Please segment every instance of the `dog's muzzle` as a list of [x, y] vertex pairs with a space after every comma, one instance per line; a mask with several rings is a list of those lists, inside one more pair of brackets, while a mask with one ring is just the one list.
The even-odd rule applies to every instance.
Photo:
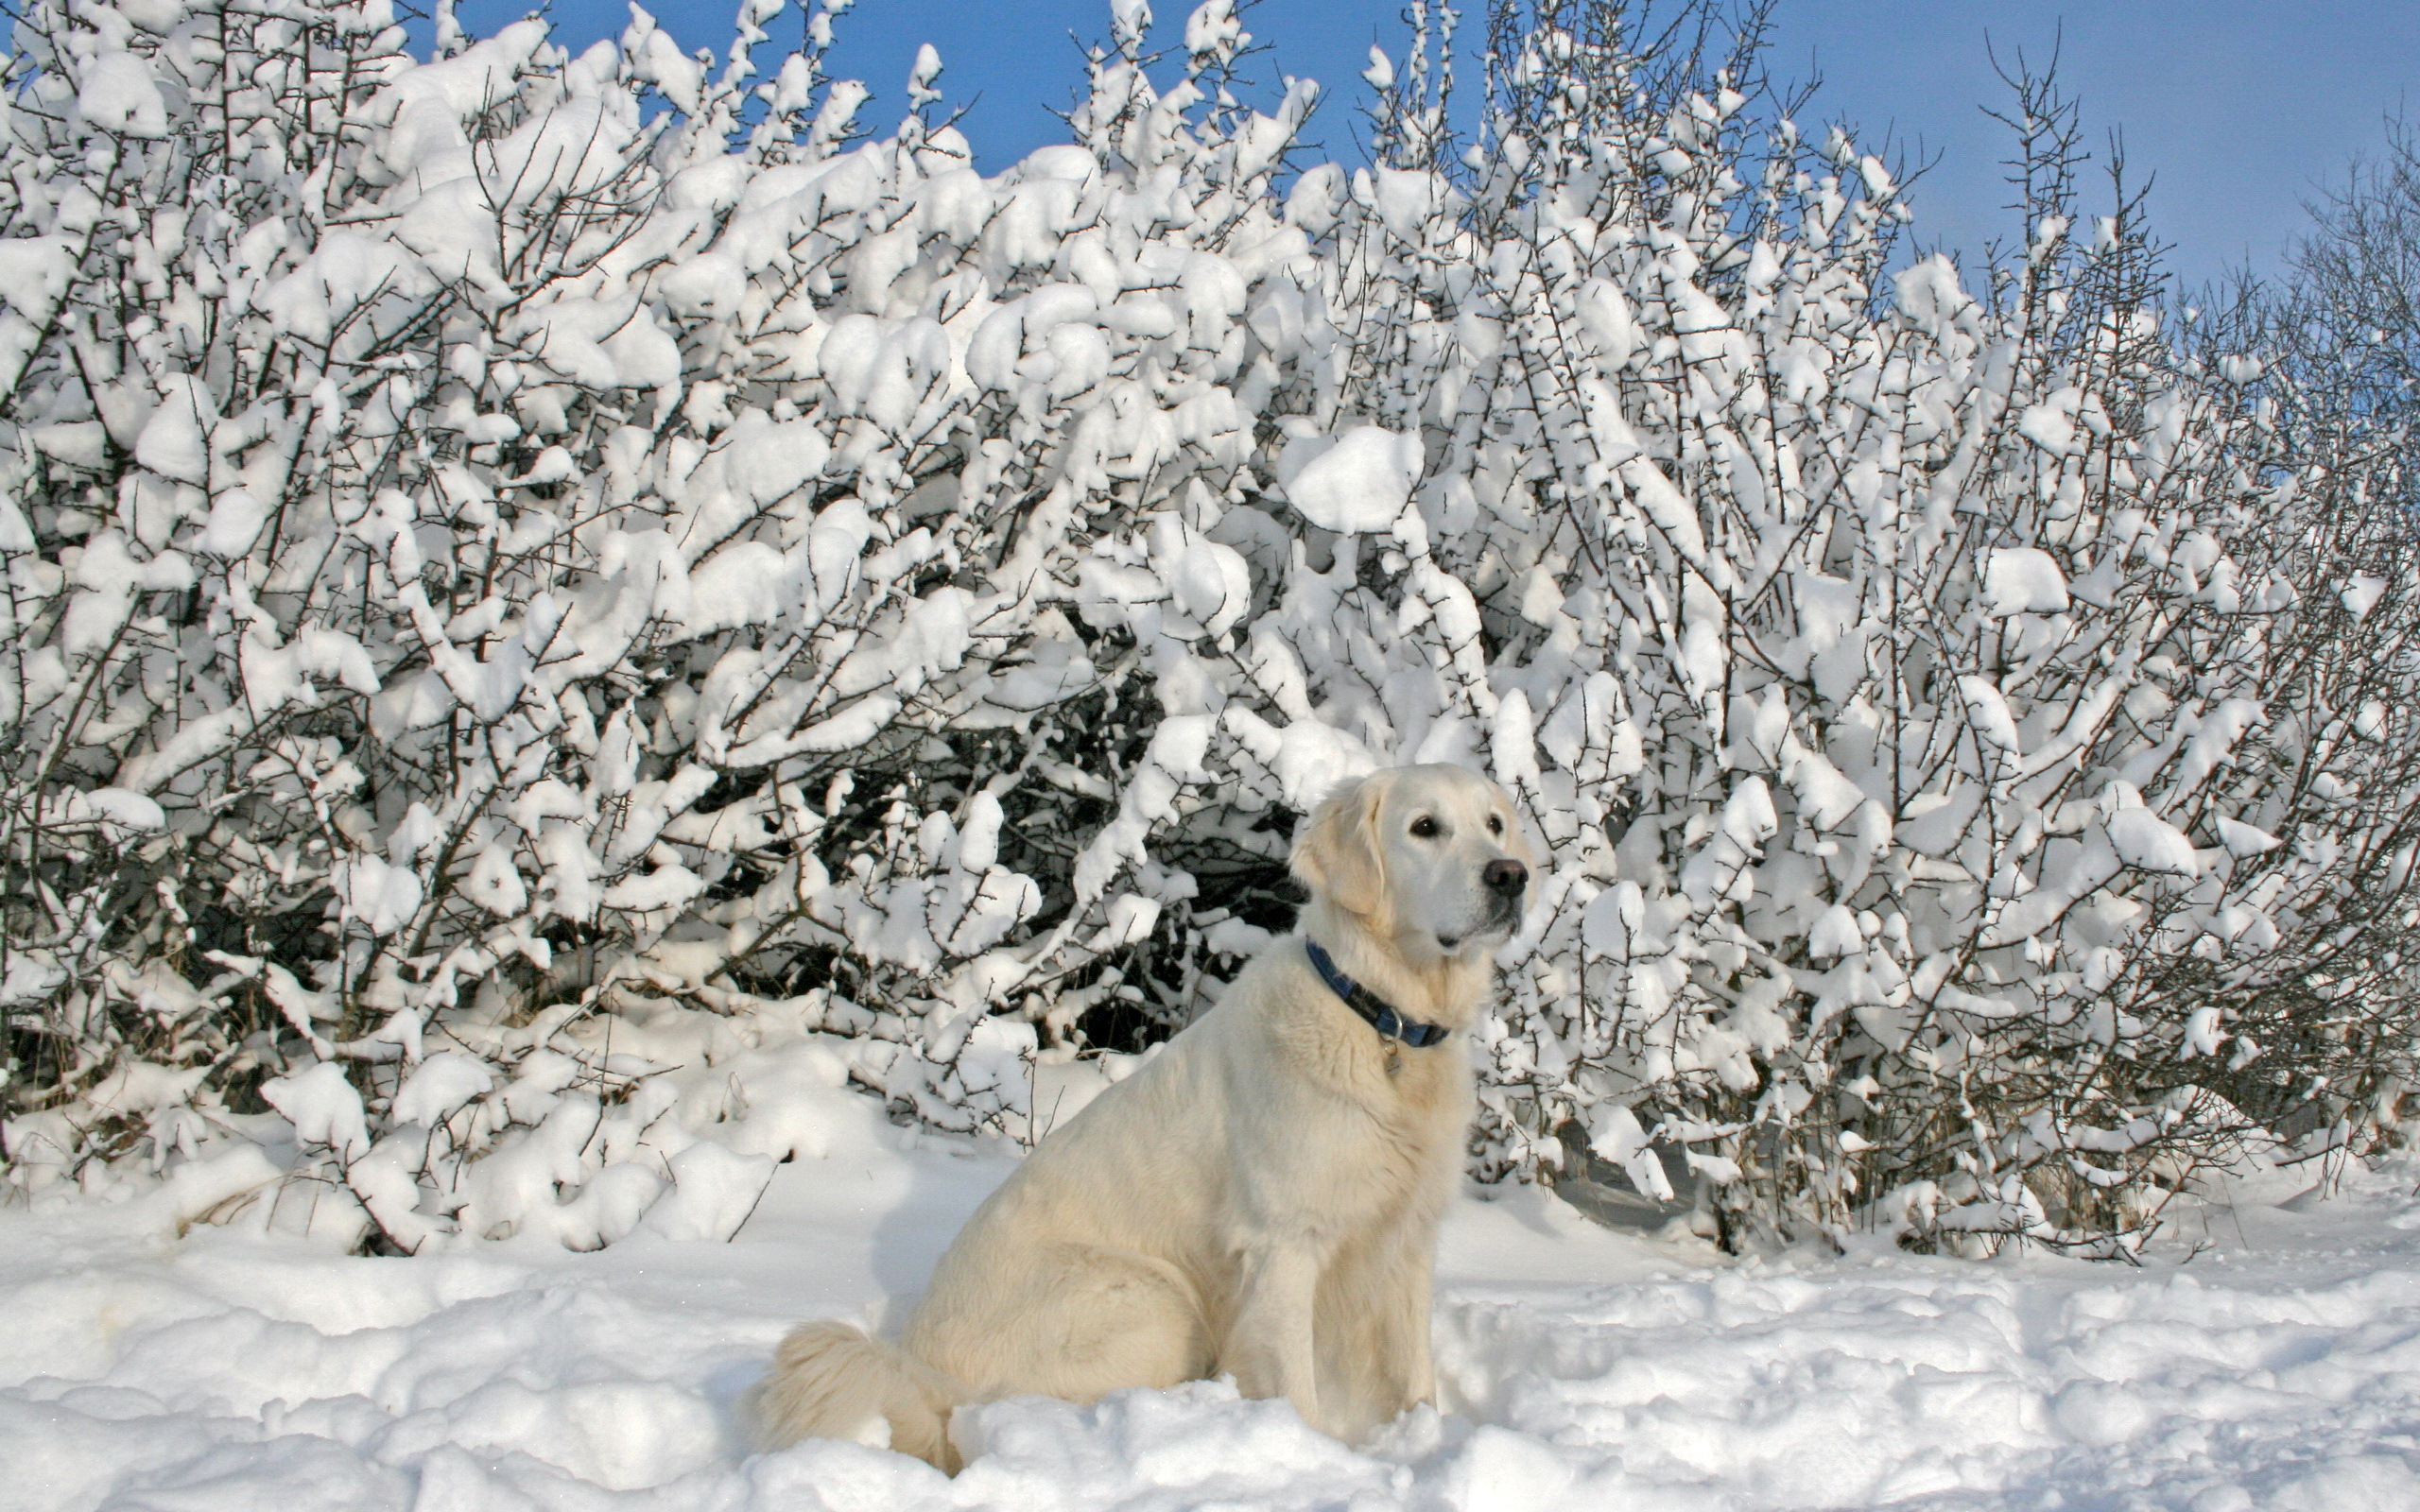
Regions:
[[1440, 932], [1435, 936], [1440, 948], [1450, 954], [1462, 948], [1472, 938], [1505, 940], [1517, 929], [1529, 873], [1524, 863], [1506, 857], [1488, 862], [1481, 869], [1481, 917], [1475, 926], [1454, 936]]

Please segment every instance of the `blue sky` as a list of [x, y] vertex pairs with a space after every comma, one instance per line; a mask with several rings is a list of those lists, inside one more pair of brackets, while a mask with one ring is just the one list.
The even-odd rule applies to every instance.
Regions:
[[[2183, 279], [2199, 282], [2243, 264], [2267, 269], [2304, 219], [2300, 204], [2383, 138], [2381, 122], [2420, 80], [2420, 2], [2389, 0], [1781, 0], [1772, 67], [1776, 76], [1823, 78], [1812, 114], [1855, 123], [1865, 137], [1937, 161], [1913, 196], [1922, 237], [1972, 250], [2008, 225], [2004, 132], [1981, 110], [2006, 100], [1986, 49], [2044, 59], [2059, 45], [2062, 80], [2083, 107], [2088, 143], [2099, 156], [2111, 128], [2123, 129], [2131, 169], [2154, 173], [2153, 229], [2177, 247], [2171, 263]], [[952, 101], [977, 100], [965, 128], [987, 170], [1059, 135], [1048, 108], [1064, 107], [1081, 71], [1073, 35], [1095, 39], [1107, 33], [1107, 0], [864, 0], [839, 23], [834, 65], [876, 90], [862, 120], [886, 129], [901, 107], [903, 81], [919, 43], [933, 42], [948, 67], [942, 85]], [[1340, 157], [1354, 154], [1352, 103], [1374, 40], [1400, 54], [1398, 0], [1260, 0], [1246, 24], [1270, 49], [1253, 64], [1269, 80], [1280, 73], [1320, 78], [1329, 96], [1313, 131]], [[690, 46], [726, 43], [732, 7], [717, 0], [666, 0], [657, 19]], [[551, 10], [562, 39], [576, 45], [620, 29], [628, 15], [619, 0], [560, 0]], [[463, 23], [483, 32], [521, 13], [527, 0], [464, 0]], [[1159, 34], [1174, 39], [1189, 0], [1161, 0]], [[777, 42], [797, 37], [795, 8], [771, 24]]]

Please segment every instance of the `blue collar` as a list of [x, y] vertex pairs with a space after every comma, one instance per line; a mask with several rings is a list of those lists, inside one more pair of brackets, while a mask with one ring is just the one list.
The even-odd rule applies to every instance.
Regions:
[[1322, 946], [1305, 937], [1307, 958], [1325, 985], [1386, 1039], [1392, 1039], [1418, 1049], [1441, 1043], [1451, 1032], [1447, 1027], [1408, 1019], [1368, 988], [1340, 971]]

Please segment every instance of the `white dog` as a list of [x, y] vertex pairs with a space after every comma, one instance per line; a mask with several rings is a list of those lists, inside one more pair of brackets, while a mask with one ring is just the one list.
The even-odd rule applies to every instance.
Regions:
[[1253, 960], [1216, 1006], [1042, 1143], [957, 1235], [897, 1348], [838, 1322], [807, 1323], [786, 1337], [752, 1404], [759, 1444], [772, 1449], [806, 1436], [877, 1437], [954, 1473], [960, 1462], [948, 1424], [956, 1405], [1030, 1393], [1088, 1402], [1113, 1391], [1230, 1373], [1247, 1397], [1290, 1399], [1307, 1423], [1351, 1440], [1434, 1396], [1428, 1317], [1437, 1225], [1459, 1174], [1473, 1102], [1468, 1057], [1461, 1040], [1489, 985], [1493, 953], [1520, 919], [1530, 865], [1509, 799], [1495, 784], [1455, 766], [1390, 769], [1344, 785], [1321, 803], [1293, 850], [1292, 869], [1312, 894], [1297, 931]]

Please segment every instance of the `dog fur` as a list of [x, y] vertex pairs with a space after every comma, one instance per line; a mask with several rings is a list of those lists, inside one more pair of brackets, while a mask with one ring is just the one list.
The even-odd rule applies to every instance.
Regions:
[[1391, 768], [1343, 785], [1318, 807], [1294, 847], [1292, 869], [1311, 894], [1297, 929], [1249, 964], [1216, 1006], [1044, 1141], [971, 1218], [943, 1257], [897, 1346], [837, 1322], [806, 1323], [787, 1337], [752, 1405], [757, 1442], [769, 1450], [811, 1435], [882, 1441], [953, 1472], [959, 1467], [948, 1422], [957, 1405], [1030, 1393], [1089, 1402], [1110, 1392], [1230, 1373], [1247, 1397], [1289, 1399], [1308, 1423], [1351, 1441], [1435, 1395], [1428, 1320], [1437, 1225], [1460, 1173], [1474, 1096], [1466, 1044], [1460, 1033], [1422, 1049], [1385, 1040], [1322, 981], [1305, 954], [1305, 936], [1326, 948], [1338, 967], [1412, 1019], [1467, 1030], [1490, 984], [1493, 953], [1517, 924], [1530, 856], [1508, 799], [1495, 784], [1456, 766]]

